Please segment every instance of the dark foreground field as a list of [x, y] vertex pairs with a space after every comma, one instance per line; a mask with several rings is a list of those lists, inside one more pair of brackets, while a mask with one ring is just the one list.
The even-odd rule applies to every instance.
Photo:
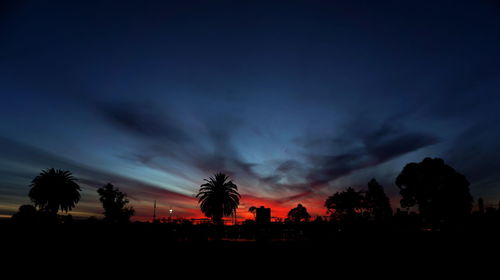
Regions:
[[489, 273], [488, 278], [496, 279], [500, 250], [498, 234], [457, 234], [438, 232], [398, 233], [339, 233], [326, 239], [278, 240], [247, 240], [233, 239], [211, 240], [169, 240], [167, 233], [160, 230], [139, 230], [125, 227], [120, 229], [100, 228], [84, 229], [75, 227], [71, 228], [35, 229], [31, 228], [2, 230], [2, 272], [6, 273], [14, 268], [14, 273], [64, 276], [63, 271], [70, 269], [71, 275], [93, 279], [97, 275], [115, 279], [124, 277], [144, 279], [155, 278], [193, 278], [222, 279], [239, 277], [250, 278], [278, 278], [331, 279], [388, 278], [397, 279], [411, 277], [427, 278], [444, 277], [448, 279], [462, 275], [480, 275]]
[[0, 229], [2, 244], [2, 255], [15, 259], [48, 261], [53, 259], [59, 261], [83, 260], [95, 264], [103, 264], [107, 262], [115, 262], [125, 265], [165, 265], [170, 267], [178, 263], [194, 263], [205, 264], [222, 261], [226, 264], [244, 264], [254, 266], [279, 266], [284, 263], [294, 268], [330, 265], [341, 266], [345, 264], [353, 265], [358, 262], [364, 265], [382, 264], [389, 267], [396, 264], [407, 265], [427, 269], [431, 266], [447, 266], [451, 264], [463, 268], [460, 264], [484, 264], [491, 261], [498, 261], [500, 252], [500, 236], [495, 231], [455, 232], [405, 232], [383, 231], [332, 232], [328, 227], [315, 228], [314, 232], [302, 231], [302, 235], [290, 235], [288, 239], [280, 238], [273, 238], [272, 233], [258, 235], [257, 238], [236, 238], [230, 233], [234, 228], [226, 227], [220, 239], [212, 237], [215, 232], [206, 228], [193, 226], [185, 233], [179, 227], [157, 226], [149, 224], [133, 225], [120, 226], [98, 225], [13, 226], [3, 225]]

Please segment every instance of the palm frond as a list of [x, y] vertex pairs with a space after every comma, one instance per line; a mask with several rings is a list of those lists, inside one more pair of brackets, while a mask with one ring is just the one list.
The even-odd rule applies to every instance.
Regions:
[[237, 190], [237, 186], [228, 178], [230, 177], [223, 173], [218, 173], [203, 181], [207, 182], [201, 185], [199, 191], [195, 197], [198, 198], [198, 203], [199, 201], [201, 211], [215, 222], [220, 224], [222, 217], [235, 215], [241, 197]]

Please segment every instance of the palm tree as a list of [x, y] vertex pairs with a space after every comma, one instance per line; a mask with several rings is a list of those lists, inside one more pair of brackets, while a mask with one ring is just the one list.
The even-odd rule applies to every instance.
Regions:
[[218, 173], [208, 179], [203, 179], [207, 182], [201, 185], [198, 193], [196, 196], [199, 200], [201, 211], [216, 224], [222, 224], [222, 218], [225, 216], [235, 215], [239, 202], [241, 196], [238, 192], [237, 187], [229, 178], [225, 173]]
[[53, 168], [44, 170], [36, 177], [32, 180], [29, 196], [34, 204], [36, 206], [41, 210], [55, 216], [59, 210], [67, 212], [73, 208], [77, 204], [80, 199], [80, 192], [81, 190], [75, 179], [70, 171], [56, 170]]

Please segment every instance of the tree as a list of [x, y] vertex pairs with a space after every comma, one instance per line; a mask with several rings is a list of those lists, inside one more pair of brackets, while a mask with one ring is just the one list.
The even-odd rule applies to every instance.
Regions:
[[108, 222], [115, 223], [128, 223], [132, 215], [134, 215], [135, 211], [132, 206], [127, 206], [128, 202], [127, 194], [120, 191], [119, 188], [115, 188], [112, 184], [108, 183], [108, 184], [98, 189], [97, 191], [100, 197], [100, 201], [104, 209], [104, 220]]
[[199, 200], [201, 211], [216, 224], [223, 224], [222, 217], [234, 215], [239, 204], [240, 196], [237, 186], [232, 182], [226, 174], [222, 173], [218, 173], [208, 179], [203, 179], [207, 182], [200, 186], [200, 190], [196, 196]]
[[253, 214], [254, 218], [255, 221], [256, 217], [257, 207], [253, 206], [252, 206], [250, 207], [249, 207], [248, 211]]
[[21, 205], [19, 208], [18, 212], [16, 213], [12, 216], [12, 220], [17, 223], [26, 224], [33, 224], [37, 222], [38, 218], [38, 213], [36, 209], [33, 205]]
[[331, 215], [344, 220], [354, 219], [358, 214], [358, 213], [362, 211], [364, 207], [364, 198], [362, 192], [356, 191], [352, 188], [348, 187], [345, 191], [338, 192], [327, 198], [325, 202], [325, 206]]
[[411, 163], [407, 164], [397, 178], [395, 182], [399, 189], [402, 196], [401, 202], [401, 206], [408, 208], [417, 205], [421, 216], [425, 221], [433, 225], [437, 225], [443, 222], [458, 222], [470, 214], [472, 207], [472, 197], [469, 191], [469, 182], [464, 175], [457, 172], [440, 158], [425, 158], [421, 163]]
[[478, 201], [478, 209], [480, 214], [484, 214], [485, 213], [484, 200], [481, 198], [479, 198]]
[[365, 194], [365, 206], [371, 213], [375, 220], [379, 221], [386, 220], [392, 216], [392, 210], [389, 199], [385, 193], [383, 187], [373, 178], [368, 184], [368, 190]]
[[44, 170], [36, 177], [32, 180], [29, 196], [36, 207], [56, 218], [57, 213], [59, 210], [67, 212], [73, 208], [77, 204], [80, 199], [80, 188], [70, 171], [56, 170], [52, 168]]
[[296, 222], [309, 221], [310, 217], [311, 217], [307, 211], [307, 210], [302, 204], [298, 204], [296, 208], [291, 209], [288, 214], [288, 219], [291, 221]]

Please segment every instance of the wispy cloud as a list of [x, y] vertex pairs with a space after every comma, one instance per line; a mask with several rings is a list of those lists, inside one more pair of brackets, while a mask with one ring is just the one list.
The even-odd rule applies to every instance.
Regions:
[[[100, 170], [54, 154], [35, 147], [2, 137], [0, 137], [0, 148], [3, 156], [1, 160], [2, 170], [2, 174], [26, 179], [25, 186], [21, 189], [12, 189], [13, 186], [2, 185], [0, 188], [0, 193], [5, 194], [9, 193], [18, 197], [20, 201], [24, 201], [23, 197], [27, 195], [27, 189], [32, 178], [38, 174], [42, 169], [54, 167], [72, 171], [80, 183], [88, 187], [87, 190], [95, 190], [108, 182], [112, 183], [128, 194], [133, 201], [133, 203], [140, 204], [145, 201], [149, 203], [155, 200], [167, 201], [175, 205], [180, 209], [185, 208], [190, 209], [195, 202], [194, 197], [173, 191], [133, 178], [128, 177], [118, 174]], [[102, 209], [97, 199], [93, 204], [95, 213], [100, 213]], [[85, 196], [96, 197], [95, 193], [83, 193], [83, 199]], [[139, 216], [145, 213], [138, 213]]]
[[[425, 132], [411, 131], [396, 123], [389, 120], [376, 127], [372, 127], [365, 123], [351, 134], [332, 137], [313, 136], [296, 142], [300, 150], [304, 151], [302, 159], [296, 160], [286, 160], [278, 163], [271, 175], [264, 176], [255, 171], [256, 163], [246, 162], [234, 146], [231, 133], [241, 124], [228, 115], [227, 121], [215, 125], [200, 121], [197, 131], [188, 131], [190, 127], [183, 127], [177, 122], [160, 114], [151, 114], [156, 111], [148, 107], [148, 111], [136, 105], [121, 104], [120, 110], [113, 107], [101, 107], [101, 113], [110, 124], [137, 137], [146, 139], [143, 147], [131, 156], [137, 163], [185, 178], [190, 176], [161, 164], [162, 161], [171, 160], [187, 168], [195, 170], [201, 174], [208, 174], [223, 171], [236, 178], [245, 185], [252, 183], [260, 185], [244, 190], [250, 194], [258, 195], [272, 189], [274, 203], [285, 203], [299, 200], [328, 186], [330, 182], [362, 169], [376, 166], [406, 154], [440, 142], [436, 136]], [[283, 194], [277, 198], [275, 194]]]

